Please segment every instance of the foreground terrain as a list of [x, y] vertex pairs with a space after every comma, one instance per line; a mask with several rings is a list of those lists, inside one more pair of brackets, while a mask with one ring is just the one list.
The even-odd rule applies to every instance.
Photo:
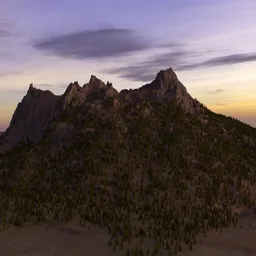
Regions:
[[[107, 244], [108, 237], [106, 229], [102, 229], [95, 226], [91, 226], [90, 230], [75, 225], [71, 225], [67, 228], [50, 225], [49, 224], [42, 227], [27, 228], [23, 228], [19, 230], [15, 228], [11, 228], [0, 234], [0, 250], [2, 256], [61, 256], [82, 256], [87, 255], [96, 256], [101, 255], [112, 256], [125, 255], [119, 248], [114, 252]], [[255, 241], [256, 233], [256, 216], [248, 217], [239, 221], [241, 227], [224, 229], [222, 233], [214, 231], [209, 232], [206, 238], [203, 237], [199, 239], [199, 243], [193, 251], [185, 251], [179, 254], [182, 256], [224, 256], [228, 255], [241, 256], [256, 256], [256, 245]], [[168, 255], [166, 250], [162, 255]], [[248, 223], [251, 223], [250, 228]]]
[[[2, 152], [0, 156], [0, 200], [1, 242], [13, 236], [20, 240], [20, 246], [29, 245], [33, 251], [34, 242], [49, 255], [56, 250], [61, 250], [58, 255], [75, 255], [72, 250], [77, 250], [77, 256], [89, 250], [91, 255], [111, 255], [115, 252], [121, 255], [175, 255], [189, 252], [196, 255], [205, 255], [206, 250], [213, 255], [236, 255], [252, 255], [254, 248], [248, 236], [248, 244], [239, 245], [241, 235], [255, 232], [256, 164], [256, 129], [232, 118], [213, 113], [189, 95], [172, 70], [160, 71], [153, 82], [138, 89], [117, 93], [110, 83], [105, 84], [94, 77], [82, 88], [76, 83], [70, 85], [63, 96], [55, 96], [49, 92], [40, 91], [30, 86], [29, 91], [17, 108], [9, 128], [2, 138]], [[10, 239], [11, 250], [17, 250], [18, 246], [13, 247]], [[248, 222], [243, 224], [244, 228], [240, 228], [240, 221]], [[44, 228], [51, 223], [45, 235]], [[205, 237], [205, 244], [198, 246]], [[49, 97], [52, 105], [46, 105]], [[45, 246], [49, 238], [49, 248]], [[227, 241], [224, 246], [220, 241]], [[27, 226], [38, 226], [31, 229]], [[17, 138], [24, 138], [17, 142]]]

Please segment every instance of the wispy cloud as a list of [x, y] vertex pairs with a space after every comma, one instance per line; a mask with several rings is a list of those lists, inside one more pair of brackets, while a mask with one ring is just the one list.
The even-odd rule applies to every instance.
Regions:
[[[29, 87], [25, 87], [21, 88], [15, 88], [17, 89], [11, 88], [6, 88], [1, 90], [1, 92], [12, 94], [18, 94], [25, 95], [27, 92]], [[48, 88], [46, 87], [51, 87], [54, 85], [46, 84], [33, 84], [35, 88], [41, 89], [41, 88], [45, 87]]]
[[94, 59], [125, 56], [129, 54], [146, 50], [153, 48], [170, 47], [177, 44], [168, 43], [162, 44], [156, 40], [147, 38], [137, 33], [133, 29], [108, 28], [106, 29], [102, 29], [86, 31], [82, 31], [38, 40], [33, 43], [33, 47], [38, 50], [51, 54], [63, 57], [79, 59]]
[[210, 51], [196, 51], [186, 50], [184, 46], [180, 44], [179, 47], [168, 48], [168, 52], [154, 55], [148, 58], [148, 60], [141, 62], [139, 62], [134, 65], [117, 68], [114, 68], [103, 70], [104, 72], [112, 74], [116, 74], [120, 77], [134, 81], [140, 81], [147, 82], [154, 79], [156, 73], [161, 69], [165, 69], [171, 67], [175, 70], [179, 70], [179, 67], [184, 65], [189, 62], [198, 57], [201, 57]]
[[66, 84], [60, 84], [59, 83], [58, 88], [65, 88], [65, 89], [69, 86]]
[[2, 37], [6, 37], [11, 36], [12, 33], [11, 32], [10, 24], [7, 20], [2, 17], [0, 17], [0, 38]]
[[5, 93], [14, 94], [25, 95], [28, 89], [26, 88], [22, 88], [18, 89], [2, 89], [1, 92]]
[[54, 85], [48, 84], [35, 84], [35, 87], [52, 87]]
[[[204, 68], [229, 65], [256, 61], [256, 53], [242, 54], [236, 54], [211, 58], [205, 61], [200, 62], [196, 62], [194, 59], [204, 57], [211, 51], [189, 51], [179, 48], [167, 53], [157, 55], [150, 57], [148, 61], [138, 62], [134, 65], [117, 68], [102, 70], [107, 73], [116, 74], [120, 77], [128, 79], [134, 81], [140, 81], [147, 82], [153, 79], [157, 71], [163, 68], [171, 67], [176, 71], [187, 71], [196, 69], [200, 68]], [[214, 94], [218, 94], [224, 92], [223, 90], [218, 90], [210, 93]]]
[[3, 78], [9, 76], [18, 75], [23, 73], [23, 72], [18, 70], [16, 71], [4, 72], [0, 72], [0, 77]]
[[219, 101], [218, 103], [217, 101], [215, 105], [220, 106], [227, 106], [228, 104], [228, 102], [224, 101], [223, 102]]
[[226, 91], [227, 90], [218, 89], [213, 91], [208, 92], [208, 94], [220, 94]]
[[[2, 27], [0, 27], [0, 37], [3, 37], [8, 35], [8, 31], [4, 30], [6, 29]], [[0, 25], [1, 25], [1, 24], [0, 23]]]
[[[105, 58], [121, 57], [141, 52], [150, 53], [157, 49], [161, 49], [166, 52], [150, 56], [147, 60], [142, 62], [136, 60], [135, 64], [102, 70], [103, 72], [117, 75], [122, 78], [134, 81], [140, 81], [147, 82], [153, 79], [158, 70], [171, 67], [177, 71], [188, 71], [196, 69], [237, 64], [256, 61], [256, 53], [245, 53], [228, 55], [224, 55], [216, 57], [210, 57], [214, 51], [219, 51], [214, 49], [198, 51], [199, 50], [187, 50], [188, 44], [174, 42], [172, 43], [163, 43], [151, 38], [148, 38], [131, 29], [117, 28], [108, 28], [104, 29], [83, 31], [36, 40], [33, 44], [34, 48], [42, 52], [57, 56], [82, 60], [95, 60]], [[213, 92], [214, 94], [222, 92]]]
[[140, 81], [147, 82], [151, 80], [155, 77], [156, 72], [163, 68], [172, 67], [175, 69], [176, 65], [181, 65], [187, 58], [195, 55], [196, 53], [191, 52], [181, 49], [181, 47], [173, 47], [173, 49], [169, 49], [168, 53], [157, 54], [149, 57], [147, 61], [139, 62], [134, 65], [122, 67], [106, 69], [102, 71], [111, 74], [117, 74], [119, 77], [134, 81]]
[[212, 58], [206, 61], [198, 63], [194, 63], [185, 65], [182, 65], [177, 68], [180, 70], [191, 70], [204, 67], [209, 67], [220, 66], [238, 64], [248, 62], [252, 62], [256, 61], [256, 53], [249, 53], [245, 54], [236, 54], [224, 56], [216, 57], [217, 58]]

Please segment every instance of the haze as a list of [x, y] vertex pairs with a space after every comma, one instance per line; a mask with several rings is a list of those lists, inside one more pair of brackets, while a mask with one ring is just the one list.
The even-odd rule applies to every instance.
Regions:
[[172, 67], [190, 94], [215, 112], [233, 116], [251, 125], [256, 127], [256, 18], [256, 2], [252, 0], [192, 0], [125, 1], [111, 0], [107, 1], [99, 0], [90, 1], [82, 0], [46, 0], [42, 1], [28, 0], [0, 0], [0, 131], [4, 131], [8, 126], [12, 115], [17, 105], [25, 94], [31, 81], [37, 88], [48, 89], [57, 94], [62, 94], [69, 83], [78, 80], [81, 85], [87, 82], [92, 73], [104, 81], [110, 80], [118, 91], [124, 88], [135, 88], [152, 80], [155, 73], [162, 69]]

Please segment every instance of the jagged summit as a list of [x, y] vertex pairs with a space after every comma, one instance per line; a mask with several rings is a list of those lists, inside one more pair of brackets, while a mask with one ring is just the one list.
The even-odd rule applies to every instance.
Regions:
[[61, 97], [54, 94], [48, 90], [44, 91], [40, 89], [33, 87], [33, 84], [30, 84], [27, 94], [23, 97], [22, 101], [18, 104], [16, 109], [11, 120], [10, 125], [4, 134], [4, 136], [7, 140], [9, 145], [13, 145], [23, 138], [29, 138], [36, 141], [41, 139], [43, 132], [50, 122], [49, 118], [48, 118], [52, 111], [56, 109]]
[[175, 100], [181, 104], [185, 110], [191, 113], [196, 113], [200, 104], [189, 95], [185, 87], [178, 79], [172, 68], [168, 69], [159, 71], [154, 79], [151, 83], [144, 85], [137, 89], [131, 90], [123, 90], [119, 93], [109, 82], [105, 83], [94, 75], [91, 76], [89, 82], [82, 86], [76, 81], [69, 84], [63, 95], [57, 96], [48, 90], [45, 91], [34, 87], [32, 83], [30, 85], [27, 93], [17, 107], [13, 116], [9, 127], [5, 132], [4, 136], [10, 144], [14, 144], [22, 138], [28, 137], [28, 138], [36, 141], [41, 139], [43, 132], [52, 121], [58, 119], [63, 111], [71, 105], [74, 106], [78, 106], [84, 104], [100, 104], [106, 99], [110, 97], [115, 97], [114, 106], [129, 103], [135, 103], [143, 99], [158, 101]]
[[24, 98], [27, 102], [30, 99], [36, 99], [34, 98], [40, 99], [50, 97], [56, 96], [50, 91], [48, 90], [42, 90], [34, 87], [32, 83], [29, 86], [29, 88], [26, 95], [25, 94]]
[[80, 86], [77, 81], [73, 83], [69, 84], [69, 85], [64, 94], [61, 101], [62, 102], [60, 107], [62, 110], [67, 108], [68, 105], [72, 103], [73, 105], [77, 105], [82, 104], [86, 101], [104, 100], [107, 97], [112, 97], [118, 94], [117, 90], [114, 89], [113, 86], [109, 86], [109, 84], [106, 85], [103, 81], [97, 78], [96, 76], [92, 75], [89, 81], [89, 83], [83, 85], [83, 87]]
[[96, 76], [92, 75], [91, 76], [91, 77], [89, 81], [89, 84], [92, 85], [99, 87], [104, 87], [105, 86], [104, 82], [101, 81], [103, 80], [98, 79]]
[[139, 88], [141, 90], [145, 90], [158, 91], [160, 94], [160, 96], [164, 97], [164, 95], [172, 90], [176, 89], [177, 90], [184, 90], [185, 87], [184, 86], [178, 79], [176, 74], [175, 73], [172, 69], [173, 68], [170, 68], [166, 70], [162, 70], [158, 72], [154, 80], [149, 84], [147, 84]]
[[174, 79], [178, 80], [176, 73], [175, 73], [171, 67], [165, 70], [160, 70], [157, 74], [155, 80], [164, 80], [162, 79], [167, 80]]
[[159, 71], [156, 76], [154, 80], [150, 83], [143, 86], [137, 89], [131, 90], [122, 90], [120, 93], [123, 100], [135, 102], [144, 98], [156, 101], [175, 100], [181, 104], [185, 111], [192, 113], [196, 113], [200, 107], [200, 103], [191, 97], [191, 96], [187, 91], [184, 85], [179, 81], [177, 76], [173, 69], [169, 67], [169, 69]]
[[64, 91], [64, 95], [66, 95], [70, 93], [72, 91], [79, 91], [81, 88], [77, 81], [73, 82], [75, 83], [70, 83], [67, 88], [65, 92]]
[[97, 93], [101, 94], [101, 97], [106, 97], [110, 96], [111, 97], [118, 94], [117, 90], [116, 90], [111, 86], [107, 85], [101, 80], [96, 77], [97, 76], [92, 75], [90, 79], [89, 83], [84, 85], [85, 94], [88, 96], [93, 93]]

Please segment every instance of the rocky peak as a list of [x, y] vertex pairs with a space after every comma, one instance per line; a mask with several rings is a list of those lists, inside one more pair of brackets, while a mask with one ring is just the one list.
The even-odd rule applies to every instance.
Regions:
[[157, 74], [155, 79], [156, 81], [160, 81], [164, 83], [169, 83], [173, 81], [178, 81], [178, 79], [176, 73], [172, 70], [174, 69], [170, 68], [168, 69], [159, 71]]
[[85, 96], [89, 96], [91, 93], [99, 91], [100, 89], [104, 89], [106, 87], [105, 83], [96, 77], [97, 76], [91, 75], [91, 77], [89, 81], [89, 83], [88, 83], [83, 86], [85, 94], [87, 95]]
[[70, 83], [65, 92], [62, 96], [56, 96], [48, 90], [44, 91], [36, 88], [31, 83], [26, 95], [18, 105], [12, 118], [10, 125], [5, 134], [13, 144], [18, 141], [23, 137], [27, 137], [35, 140], [40, 139], [45, 129], [52, 120], [56, 120], [69, 105], [80, 105], [85, 103], [92, 104], [99, 106], [107, 97], [120, 96], [114, 100], [115, 106], [128, 102], [129, 103], [137, 102], [138, 100], [145, 99], [161, 101], [164, 100], [175, 100], [181, 104], [187, 112], [196, 113], [200, 105], [200, 103], [192, 98], [188, 93], [184, 85], [178, 80], [177, 76], [173, 70], [170, 67], [169, 69], [158, 72], [155, 79], [150, 83], [143, 86], [137, 89], [123, 90], [119, 93], [113, 88], [112, 84], [108, 82], [106, 84], [95, 76], [92, 75], [88, 83], [81, 87], [77, 81]]
[[157, 73], [155, 80], [153, 82], [156, 86], [159, 89], [164, 93], [168, 92], [170, 90], [176, 89], [179, 87], [184, 87], [179, 81], [176, 74], [172, 69], [173, 68], [170, 68], [166, 70], [161, 70], [161, 71]]
[[69, 84], [62, 98], [61, 103], [61, 110], [65, 109], [71, 102], [78, 103], [79, 103], [85, 100], [85, 96], [83, 93], [82, 88], [77, 81], [74, 82]]
[[85, 93], [87, 97], [93, 93], [95, 94], [98, 93], [102, 96], [100, 97], [103, 98], [109, 96], [113, 96], [119, 93], [113, 88], [112, 84], [108, 82], [106, 85], [102, 80], [101, 80], [96, 77], [97, 76], [92, 75], [88, 83], [83, 86], [84, 90], [84, 94]]
[[23, 97], [22, 101], [18, 104], [16, 109], [13, 115], [9, 126], [5, 133], [6, 138], [10, 146], [14, 144], [23, 138], [28, 138], [35, 141], [39, 140], [42, 137], [44, 129], [47, 127], [51, 120], [50, 114], [55, 110], [60, 99], [60, 96], [57, 96], [48, 90], [44, 91], [33, 87], [33, 84], [30, 84], [27, 94]]
[[33, 84], [32, 82], [29, 86], [29, 90], [33, 90], [34, 89]]
[[143, 86], [139, 88], [139, 90], [144, 91], [158, 91], [158, 95], [160, 96], [164, 96], [163, 95], [171, 90], [175, 89], [179, 87], [184, 87], [179, 81], [176, 74], [175, 73], [172, 69], [173, 68], [170, 68], [166, 70], [160, 70], [162, 71], [158, 72], [154, 80], [150, 83]]
[[70, 83], [67, 88], [64, 94], [65, 95], [72, 94], [76, 92], [81, 90], [81, 88], [78, 82], [76, 80], [74, 83]]
[[186, 111], [193, 113], [197, 111], [196, 109], [198, 105], [196, 101], [188, 94], [186, 89], [184, 85], [179, 81], [177, 76], [173, 69], [169, 67], [169, 69], [159, 71], [156, 76], [154, 80], [150, 83], [143, 86], [138, 89], [132, 90], [122, 90], [120, 94], [123, 99], [130, 102], [135, 102], [143, 98], [153, 100], [159, 101], [166, 100], [175, 100], [182, 105]]
[[51, 91], [47, 90], [43, 90], [35, 88], [32, 83], [29, 86], [29, 88], [26, 95], [23, 99], [24, 101], [29, 100], [35, 98], [39, 98], [37, 99], [42, 98], [49, 97], [54, 95]]
[[103, 100], [105, 97], [117, 95], [118, 93], [113, 87], [111, 83], [106, 84], [95, 76], [91, 75], [89, 82], [90, 83], [84, 84], [82, 88], [78, 83], [79, 82], [70, 83], [63, 96], [63, 97], [60, 109], [62, 110], [66, 108], [68, 105], [72, 103], [72, 105], [78, 105], [82, 104], [86, 101]]
[[197, 112], [199, 106], [198, 101], [197, 101], [191, 97], [191, 96], [187, 91], [186, 87], [180, 82], [176, 74], [171, 67], [170, 69], [162, 70], [157, 73], [155, 80], [151, 83], [155, 86], [154, 87], [159, 89], [158, 94], [159, 98], [168, 99], [174, 99], [179, 103], [181, 103], [182, 107], [187, 111], [193, 113]]
[[88, 84], [89, 85], [99, 88], [101, 87], [105, 87], [105, 83], [96, 77], [97, 76], [91, 75], [91, 77]]
[[29, 88], [27, 92], [27, 96], [30, 95], [34, 95], [35, 96], [39, 94], [39, 89], [35, 88], [33, 85], [33, 84], [32, 82], [29, 86]]

